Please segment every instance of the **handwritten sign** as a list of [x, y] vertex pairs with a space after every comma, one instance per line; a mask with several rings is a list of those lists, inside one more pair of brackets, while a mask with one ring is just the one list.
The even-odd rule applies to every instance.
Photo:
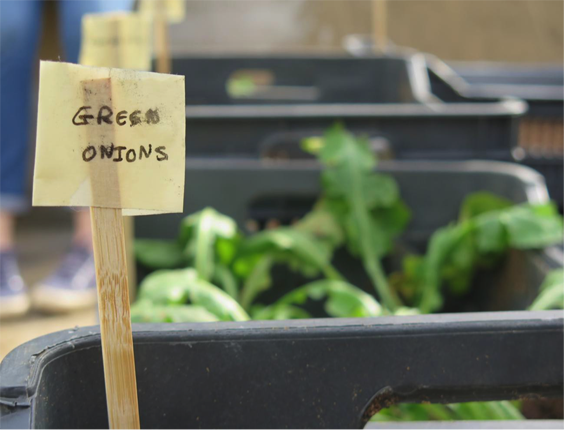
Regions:
[[171, 23], [178, 23], [184, 20], [185, 14], [185, 2], [182, 0], [141, 0], [139, 8], [140, 13], [153, 17], [162, 11], [167, 21]]
[[80, 64], [91, 66], [109, 66], [142, 70], [151, 70], [152, 24], [150, 18], [144, 15], [136, 13], [115, 13], [89, 14], [82, 17], [82, 40], [80, 56]]
[[[124, 215], [136, 215], [183, 211], [185, 150], [184, 77], [128, 70], [88, 67], [56, 62], [41, 62], [37, 135], [37, 148], [34, 178], [33, 204], [37, 206], [92, 206], [123, 209]], [[87, 85], [91, 82], [106, 82], [103, 92], [95, 85]]]

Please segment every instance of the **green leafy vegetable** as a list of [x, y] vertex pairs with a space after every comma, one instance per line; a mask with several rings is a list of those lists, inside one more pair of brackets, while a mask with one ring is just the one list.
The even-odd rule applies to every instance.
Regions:
[[320, 160], [326, 167], [322, 176], [327, 207], [333, 212], [346, 233], [347, 246], [354, 255], [359, 255], [384, 305], [393, 312], [400, 304], [399, 299], [388, 284], [380, 260], [389, 250], [391, 242], [390, 232], [386, 231], [381, 220], [373, 215], [372, 211], [384, 208], [396, 208], [399, 197], [399, 188], [391, 177], [375, 174], [373, 170], [376, 164], [375, 158], [366, 141], [355, 138], [341, 127], [337, 124], [326, 133], [318, 154]]
[[187, 260], [182, 251], [181, 245], [177, 242], [173, 241], [167, 241], [144, 239], [137, 239], [135, 242], [135, 255], [137, 260], [143, 265], [152, 269], [172, 269], [181, 267], [187, 263]]
[[480, 267], [490, 265], [492, 261], [499, 259], [508, 248], [525, 249], [536, 249], [556, 244], [562, 241], [563, 233], [562, 218], [552, 204], [534, 206], [529, 204], [508, 207], [505, 201], [483, 192], [469, 196], [463, 205], [463, 213], [460, 217], [463, 221], [437, 230], [430, 239], [427, 253], [418, 265], [411, 265], [403, 278], [407, 283], [407, 289], [414, 290], [419, 297], [418, 306], [423, 313], [437, 311], [442, 305], [441, 287], [445, 282], [453, 292], [463, 293], [468, 290], [475, 270]]
[[513, 402], [505, 401], [494, 401], [490, 402], [471, 402], [445, 405], [437, 404], [401, 404], [384, 409], [374, 416], [370, 421], [432, 421], [436, 420], [449, 421], [455, 420], [459, 421], [472, 420], [521, 420], [525, 419]]
[[296, 305], [303, 305], [308, 299], [321, 300], [326, 298], [325, 309], [329, 316], [338, 317], [361, 317], [378, 316], [382, 314], [382, 309], [379, 303], [370, 295], [346, 282], [339, 280], [321, 280], [310, 283], [298, 288], [287, 294], [272, 305], [261, 309], [253, 315], [254, 319], [279, 319], [280, 316], [299, 315], [296, 311]]
[[203, 308], [221, 320], [227, 320], [242, 321], [250, 319], [238, 302], [219, 288], [199, 278], [197, 272], [193, 269], [183, 269], [181, 270], [165, 270], [152, 273], [144, 279], [140, 286], [138, 303], [147, 304], [142, 301], [148, 301], [155, 305], [170, 305], [177, 306], [189, 303]]
[[237, 243], [240, 239], [236, 223], [230, 218], [217, 212], [211, 208], [205, 208], [205, 209], [184, 219], [181, 224], [180, 243], [183, 248], [185, 256], [194, 262], [194, 266], [200, 278], [204, 280], [211, 281], [215, 272], [215, 265], [217, 260], [224, 264], [229, 264], [234, 256]]
[[500, 212], [501, 220], [506, 228], [510, 246], [517, 249], [539, 249], [551, 245], [562, 242], [563, 234], [563, 229], [562, 218], [554, 204], [547, 204], [543, 205], [524, 205]]
[[557, 269], [550, 272], [546, 277], [540, 288], [540, 292], [538, 296], [529, 308], [531, 310], [564, 309], [564, 269]]
[[[326, 167], [322, 175], [323, 192], [312, 211], [290, 227], [285, 226], [244, 237], [232, 219], [209, 208], [185, 218], [182, 223], [178, 242], [139, 240], [136, 244], [136, 256], [141, 263], [152, 269], [178, 269], [156, 271], [142, 281], [137, 302], [132, 306], [132, 320], [139, 322], [175, 322], [242, 321], [251, 319], [273, 319], [310, 318], [309, 307], [323, 305], [326, 315], [334, 317], [376, 317], [382, 315], [412, 315], [438, 311], [442, 306], [445, 287], [452, 294], [462, 295], [469, 291], [475, 271], [496, 266], [510, 248], [523, 250], [543, 248], [561, 242], [563, 235], [563, 219], [552, 204], [514, 206], [510, 201], [484, 191], [468, 195], [461, 206], [458, 221], [438, 229], [429, 240], [426, 255], [409, 255], [403, 259], [401, 271], [385, 276], [380, 260], [394, 248], [394, 241], [410, 222], [411, 212], [400, 196], [399, 186], [392, 177], [374, 172], [376, 160], [366, 141], [354, 137], [339, 126], [334, 126], [322, 137], [306, 139], [301, 146], [316, 156]], [[381, 411], [374, 420], [414, 420], [523, 419], [513, 402], [488, 402], [451, 405], [417, 405], [401, 404]], [[347, 282], [332, 264], [333, 253], [342, 247], [360, 258], [382, 304], [371, 295]], [[314, 280], [291, 291], [275, 302], [265, 305], [256, 303], [257, 297], [272, 285], [272, 268], [280, 263]], [[530, 310], [564, 308], [564, 270], [560, 269], [548, 275]]]
[[[257, 295], [271, 286], [272, 281], [270, 276], [270, 272], [274, 262], [273, 256], [268, 255], [263, 256], [254, 256], [255, 265], [254, 263], [247, 264], [248, 260], [243, 263], [240, 261], [236, 262], [235, 267], [241, 267], [242, 264], [246, 264], [250, 267], [240, 294], [240, 302], [244, 309], [248, 309]], [[239, 273], [244, 273], [242, 269], [239, 269]]]
[[466, 197], [461, 205], [459, 218], [461, 222], [468, 219], [473, 218], [484, 213], [504, 209], [513, 206], [513, 202], [509, 200], [505, 199], [486, 191], [479, 191], [471, 194]]
[[517, 408], [515, 408], [509, 401], [500, 401], [496, 402], [474, 402], [455, 404], [449, 406], [458, 416], [460, 420], [523, 420], [524, 418]]
[[131, 316], [132, 322], [183, 322], [210, 322], [219, 321], [219, 318], [201, 306], [189, 305], [179, 305], [175, 306], [167, 305], [155, 305], [149, 300], [139, 300], [131, 307]]
[[288, 227], [281, 227], [276, 229], [263, 231], [258, 233], [246, 241], [241, 248], [241, 256], [257, 254], [261, 255], [270, 254], [278, 261], [287, 261], [291, 268], [302, 271], [306, 276], [315, 276], [321, 271], [328, 279], [341, 279], [342, 277], [330, 263], [331, 254], [331, 250], [306, 232], [301, 231], [297, 229]]

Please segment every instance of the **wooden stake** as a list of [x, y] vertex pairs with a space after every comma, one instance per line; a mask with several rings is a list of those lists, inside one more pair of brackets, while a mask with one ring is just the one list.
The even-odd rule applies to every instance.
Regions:
[[130, 314], [126, 256], [123, 223], [121, 209], [91, 207], [91, 216], [94, 254], [98, 292], [98, 300], [107, 404], [110, 428], [115, 429], [139, 429], [140, 427], [131, 322]]
[[171, 63], [169, 47], [168, 26], [166, 14], [165, 5], [161, 0], [155, 6], [155, 47], [157, 59], [156, 70], [159, 73], [171, 73]]
[[[98, 302], [106, 393], [110, 429], [140, 429], [130, 310], [128, 280], [128, 266], [122, 213], [122, 209], [91, 207], [91, 215], [93, 246], [98, 294]], [[116, 163], [91, 164], [90, 184], [94, 201], [102, 201], [101, 193], [105, 201], [112, 201], [118, 208], [120, 200], [120, 182]], [[82, 82], [84, 103], [89, 106], [100, 106], [112, 99], [111, 78]], [[89, 139], [108, 144], [115, 141], [113, 125], [105, 128], [89, 129]]]
[[123, 216], [124, 233], [126, 248], [126, 252], [128, 276], [128, 281], [130, 304], [135, 300], [137, 287], [137, 280], [135, 252], [134, 248], [135, 234], [135, 229], [134, 218], [131, 216]]
[[387, 7], [386, 0], [372, 0], [373, 18], [373, 44], [375, 52], [385, 52], [387, 49], [388, 40], [387, 35]]
[[[91, 206], [94, 257], [98, 290], [101, 339], [109, 421], [112, 428], [140, 428], [130, 316], [126, 252], [122, 211], [130, 210], [134, 213], [153, 213], [182, 212], [183, 200], [185, 148], [184, 135], [184, 77], [127, 70], [90, 67], [58, 62], [41, 62], [39, 95], [37, 144], [34, 177], [33, 204], [37, 206]], [[136, 148], [150, 148], [141, 163], [133, 163], [140, 158]], [[161, 158], [150, 154], [152, 144]], [[131, 112], [128, 118], [121, 109]]]

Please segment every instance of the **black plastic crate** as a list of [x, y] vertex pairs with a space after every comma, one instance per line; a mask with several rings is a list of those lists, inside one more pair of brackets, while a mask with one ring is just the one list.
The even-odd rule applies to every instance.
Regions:
[[454, 64], [452, 69], [440, 60], [427, 56], [432, 91], [446, 100], [457, 100], [474, 99], [478, 100], [493, 99], [505, 96], [519, 97], [528, 103], [527, 115], [520, 121], [518, 146], [512, 153], [517, 161], [533, 168], [545, 176], [550, 195], [558, 202], [561, 210], [563, 206], [563, 175], [564, 125], [563, 121], [564, 109], [564, 69], [560, 66], [532, 65], [514, 65], [494, 63], [464, 63]]
[[[400, 402], [424, 402], [441, 403], [563, 396], [563, 317], [560, 311], [542, 311], [369, 318], [278, 321], [253, 321], [241, 323], [159, 324], [135, 324], [133, 332], [141, 428], [359, 428], [381, 408]], [[86, 327], [43, 336], [18, 347], [7, 356], [0, 366], [0, 427], [5, 428], [108, 428], [99, 327]], [[534, 422], [517, 423], [522, 427], [536, 428]], [[514, 429], [515, 421], [503, 423]]]
[[[400, 402], [424, 402], [441, 403], [563, 396], [563, 319], [561, 311], [536, 312], [491, 312], [398, 317], [197, 324], [134, 324], [134, 343], [142, 427], [152, 428], [358, 428], [383, 407]], [[0, 428], [105, 428], [107, 421], [100, 339], [97, 327], [70, 330], [41, 337], [17, 348], [0, 365]], [[210, 205], [234, 218], [242, 225], [249, 219], [276, 217], [288, 220], [306, 210], [320, 192], [319, 177], [321, 166], [312, 161], [271, 162], [256, 160], [187, 160], [186, 185], [186, 214]], [[396, 162], [381, 163], [379, 170], [394, 176], [415, 215], [405, 237], [414, 243], [423, 243], [433, 230], [455, 218], [465, 193], [486, 189], [517, 202], [545, 203], [547, 196], [542, 177], [530, 169], [511, 164], [491, 162]], [[562, 266], [562, 254], [555, 247], [539, 252], [513, 253], [491, 284], [483, 282], [492, 310], [523, 308], [529, 304], [548, 269]], [[174, 237], [182, 214], [136, 218], [138, 236], [149, 237]], [[467, 423], [450, 423], [451, 427], [465, 428]], [[518, 424], [526, 428], [535, 428], [535, 422]]]
[[[186, 139], [188, 156], [258, 157], [266, 153], [278, 157], [291, 157], [303, 136], [319, 135], [336, 121], [342, 121], [353, 132], [366, 135], [372, 139], [386, 139], [391, 157], [401, 159], [458, 159], [479, 158], [509, 160], [512, 149], [516, 146], [519, 119], [527, 107], [520, 100], [444, 101], [432, 94], [425, 58], [422, 54], [399, 54], [382, 57], [355, 58], [348, 56], [264, 56], [202, 56], [173, 59], [172, 72], [186, 76]], [[246, 97], [232, 98], [227, 91], [229, 77], [244, 72], [270, 76], [260, 90]]]

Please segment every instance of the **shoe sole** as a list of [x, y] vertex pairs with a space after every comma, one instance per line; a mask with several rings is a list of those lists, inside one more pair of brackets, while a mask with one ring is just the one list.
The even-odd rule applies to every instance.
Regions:
[[26, 294], [10, 297], [3, 297], [0, 301], [0, 319], [6, 319], [18, 317], [24, 315], [30, 308], [30, 297]]
[[97, 304], [97, 294], [96, 290], [82, 291], [63, 290], [59, 288], [55, 288], [47, 286], [39, 286], [32, 291], [31, 298], [32, 304], [35, 309], [48, 313], [65, 313], [92, 308]]

